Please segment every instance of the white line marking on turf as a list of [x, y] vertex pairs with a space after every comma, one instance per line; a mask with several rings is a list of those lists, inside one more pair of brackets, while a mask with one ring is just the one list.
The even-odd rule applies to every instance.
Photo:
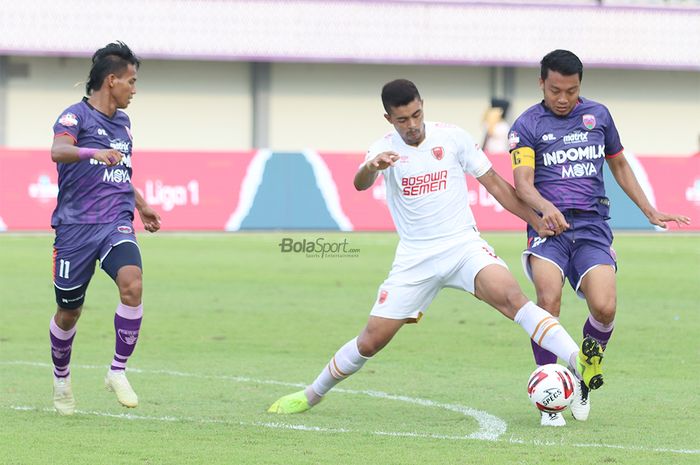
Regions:
[[[430, 437], [446, 439], [470, 439], [494, 441], [504, 434], [507, 428], [506, 422], [495, 416], [485, 412], [461, 405], [440, 403], [431, 400], [390, 394], [379, 391], [361, 391], [339, 388], [335, 388], [334, 391], [352, 394], [357, 394], [415, 404], [432, 408], [438, 408], [454, 412], [474, 418], [479, 425], [479, 429], [475, 432], [465, 436], [447, 436], [419, 433], [392, 433], [378, 432], [374, 434], [395, 435], [415, 435], [419, 437]], [[284, 382], [272, 380], [262, 380], [240, 376], [214, 375], [206, 375], [168, 370], [146, 370], [129, 367], [129, 373], [157, 374], [180, 377], [186, 377], [200, 379], [213, 379], [238, 382], [248, 382], [258, 384], [268, 384], [303, 388], [306, 384]], [[5, 365], [19, 365], [46, 368], [52, 368], [52, 364], [38, 362], [18, 361], [0, 362]], [[91, 365], [72, 365], [72, 368], [93, 369], [107, 369], [107, 366]]]
[[[535, 440], [528, 441], [514, 437], [506, 438], [499, 437], [506, 431], [506, 423], [494, 416], [484, 412], [460, 405], [439, 403], [430, 400], [389, 394], [378, 391], [363, 391], [335, 388], [334, 391], [402, 401], [430, 407], [441, 408], [474, 417], [479, 423], [480, 431], [464, 436], [445, 435], [432, 433], [371, 431], [371, 434], [382, 436], [421, 438], [451, 440], [484, 440], [525, 445], [612, 449], [634, 451], [683, 454], [695, 455], [700, 454], [700, 450], [687, 449], [658, 448], [639, 446], [628, 446], [608, 444], [577, 443], [569, 444], [562, 442]], [[328, 433], [367, 433], [363, 431], [340, 428], [330, 428], [274, 422], [253, 422], [231, 421], [205, 418], [162, 416], [163, 417], [136, 415], [129, 413], [116, 414], [107, 412], [75, 410], [78, 414], [122, 419], [136, 421], [189, 422], [204, 424], [214, 424], [248, 426]], [[260, 380], [248, 377], [220, 375], [206, 375], [168, 370], [148, 370], [129, 368], [130, 373], [154, 374], [201, 379], [211, 379], [295, 387], [305, 387], [304, 383], [294, 383], [271, 380]], [[16, 365], [49, 368], [53, 365], [46, 363], [22, 361], [0, 361], [0, 365]], [[24, 406], [10, 406], [6, 408], [18, 411], [47, 412], [53, 413], [55, 409]], [[108, 365], [74, 365], [73, 368], [92, 369], [107, 369]], [[498, 427], [498, 433], [488, 432], [490, 427]], [[481, 421], [473, 415], [484, 415]], [[492, 426], [485, 418], [495, 421]]]

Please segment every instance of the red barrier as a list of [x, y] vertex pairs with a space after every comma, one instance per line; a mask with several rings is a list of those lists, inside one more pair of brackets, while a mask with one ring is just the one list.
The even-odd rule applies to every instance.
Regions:
[[[173, 152], [137, 151], [133, 158], [134, 174], [132, 181], [150, 205], [157, 209], [163, 218], [162, 230], [202, 230], [223, 231], [233, 212], [239, 210], [241, 187], [256, 152]], [[55, 207], [57, 191], [57, 173], [48, 151], [0, 149], [0, 230], [50, 230], [50, 215]], [[693, 157], [641, 157], [637, 159], [644, 169], [659, 210], [687, 214], [695, 221], [687, 230], [700, 230], [700, 154]], [[370, 231], [394, 229], [384, 198], [383, 180], [368, 190], [358, 193], [353, 186], [353, 177], [363, 158], [362, 154], [323, 153], [319, 155], [327, 166], [333, 183], [323, 183], [326, 188], [335, 184], [342, 212], [349, 220], [354, 230]], [[523, 222], [503, 209], [474, 178], [468, 178], [470, 204], [480, 230], [523, 230]], [[511, 183], [512, 177], [509, 157], [503, 154], [490, 157], [497, 172]], [[263, 180], [260, 170], [254, 170], [248, 184], [248, 201], [256, 195], [256, 188]], [[299, 189], [305, 187], [290, 182], [287, 189]]]
[[[254, 152], [142, 152], [136, 151], [132, 160], [134, 171], [132, 182], [145, 198], [162, 216], [162, 230], [223, 230], [227, 220], [238, 204], [241, 183]], [[55, 205], [58, 188], [56, 167], [47, 151], [5, 149], [0, 151], [0, 216], [8, 230], [50, 230], [50, 218]], [[136, 225], [143, 229], [137, 214]]]

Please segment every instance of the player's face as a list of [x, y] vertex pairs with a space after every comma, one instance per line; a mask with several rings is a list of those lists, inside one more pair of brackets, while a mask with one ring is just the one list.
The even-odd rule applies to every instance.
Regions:
[[539, 79], [540, 87], [543, 91], [545, 104], [555, 115], [562, 116], [568, 115], [573, 109], [578, 102], [580, 91], [580, 78], [577, 74], [566, 76], [552, 70], [548, 70], [548, 74], [545, 80]]
[[397, 107], [390, 107], [390, 113], [384, 115], [388, 122], [392, 124], [403, 140], [407, 145], [418, 146], [425, 138], [425, 131], [423, 109], [423, 101], [417, 98], [406, 105]]
[[112, 97], [115, 101], [118, 108], [122, 109], [127, 108], [133, 96], [136, 92], [136, 86], [137, 74], [135, 66], [131, 64], [129, 64], [124, 72], [119, 76], [115, 75], [111, 75], [108, 77], [110, 84], [110, 89]]

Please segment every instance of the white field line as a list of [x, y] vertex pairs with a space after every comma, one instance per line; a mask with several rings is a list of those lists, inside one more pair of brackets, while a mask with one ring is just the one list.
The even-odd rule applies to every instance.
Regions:
[[[569, 443], [534, 439], [528, 441], [514, 437], [501, 437], [506, 429], [506, 423], [493, 415], [461, 405], [440, 403], [430, 400], [390, 394], [378, 391], [363, 391], [335, 388], [333, 392], [340, 392], [401, 401], [434, 408], [441, 408], [474, 417], [480, 425], [480, 430], [469, 435], [459, 436], [420, 432], [402, 432], [372, 431], [371, 434], [382, 436], [438, 439], [447, 440], [484, 440], [526, 445], [613, 449], [631, 451], [683, 454], [696, 455], [700, 454], [700, 450], [589, 443]], [[107, 412], [75, 410], [77, 414], [114, 418], [137, 421], [186, 422], [205, 424], [214, 424], [248, 426], [328, 433], [366, 433], [367, 431], [354, 430], [342, 428], [331, 428], [276, 422], [253, 422], [231, 421], [206, 418], [162, 416], [163, 417], [137, 415], [129, 413], [116, 414]], [[248, 377], [221, 375], [206, 375], [169, 370], [148, 370], [129, 368], [129, 372], [136, 373], [219, 380], [294, 387], [306, 387], [304, 383], [294, 383], [271, 380], [260, 380]], [[13, 365], [51, 368], [51, 364], [39, 362], [19, 361], [0, 361], [0, 365]], [[54, 409], [24, 406], [8, 406], [10, 410], [54, 413]], [[108, 365], [73, 365], [72, 368], [107, 370]], [[496, 428], [498, 432], [490, 431], [489, 428]], [[479, 419], [476, 415], [483, 415]]]

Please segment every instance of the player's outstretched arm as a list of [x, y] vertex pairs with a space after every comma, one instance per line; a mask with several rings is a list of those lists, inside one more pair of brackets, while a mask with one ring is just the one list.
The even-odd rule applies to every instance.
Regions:
[[135, 197], [135, 204], [142, 222], [146, 230], [150, 232], [157, 232], [160, 228], [161, 218], [157, 212], [147, 204], [145, 200], [137, 190], [133, 188]]
[[519, 166], [513, 169], [516, 195], [530, 207], [541, 214], [545, 225], [550, 229], [554, 230], [558, 234], [569, 228], [569, 225], [564, 216], [556, 206], [542, 196], [538, 191], [534, 185], [534, 169], [527, 166]]
[[683, 215], [661, 213], [653, 207], [644, 193], [629, 164], [622, 153], [613, 158], [607, 159], [608, 165], [617, 182], [630, 199], [635, 203], [649, 220], [652, 224], [666, 229], [668, 221], [675, 221], [679, 227], [682, 224], [690, 224], [690, 218]]
[[513, 187], [507, 182], [492, 168], [477, 179], [496, 200], [506, 209], [522, 219], [532, 226], [538, 233], [541, 237], [545, 237], [554, 235], [555, 231], [547, 226], [543, 220], [528, 204], [518, 197]]
[[400, 156], [396, 152], [388, 151], [379, 154], [372, 159], [365, 162], [360, 168], [356, 174], [354, 180], [354, 186], [359, 191], [365, 190], [372, 186], [378, 175], [378, 171], [384, 170], [394, 165], [395, 162], [399, 160]]

